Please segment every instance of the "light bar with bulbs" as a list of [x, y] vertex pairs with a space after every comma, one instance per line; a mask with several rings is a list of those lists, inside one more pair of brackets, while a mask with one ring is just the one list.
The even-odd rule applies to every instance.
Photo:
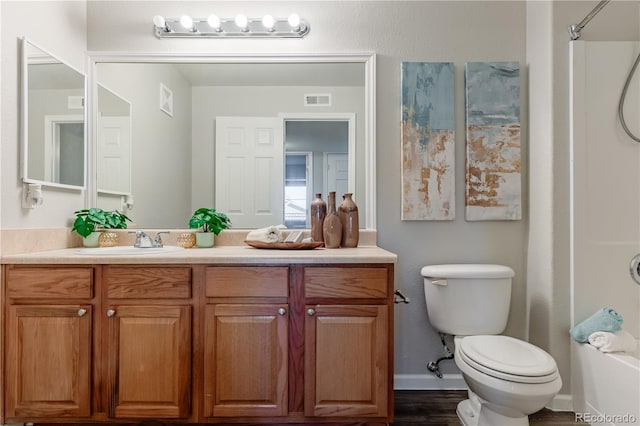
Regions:
[[160, 15], [153, 16], [154, 34], [159, 38], [182, 38], [191, 37], [214, 38], [241, 38], [252, 37], [275, 38], [303, 38], [310, 30], [309, 24], [301, 19], [297, 14], [293, 13], [287, 18], [274, 18], [270, 14], [258, 19], [250, 19], [240, 13], [234, 18], [221, 18], [213, 14], [205, 19], [200, 18], [196, 19], [186, 15], [179, 18], [165, 18]]

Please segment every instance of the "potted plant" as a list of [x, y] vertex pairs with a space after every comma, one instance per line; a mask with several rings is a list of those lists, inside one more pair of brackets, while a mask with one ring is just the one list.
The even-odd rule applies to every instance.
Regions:
[[118, 211], [107, 212], [99, 208], [91, 208], [89, 209], [83, 209], [75, 211], [76, 218], [74, 222], [72, 230], [77, 232], [83, 239], [83, 245], [86, 247], [98, 247], [101, 234], [103, 229], [127, 229], [127, 221], [131, 221], [125, 214]]
[[189, 222], [189, 227], [201, 229], [201, 231], [196, 233], [196, 245], [199, 247], [213, 247], [214, 243], [214, 235], [218, 235], [222, 230], [227, 229], [231, 226], [231, 222], [226, 214], [219, 212], [212, 208], [199, 208], [193, 214]]

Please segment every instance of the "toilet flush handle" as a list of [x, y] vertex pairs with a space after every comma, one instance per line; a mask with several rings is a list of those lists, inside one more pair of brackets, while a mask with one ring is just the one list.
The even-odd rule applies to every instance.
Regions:
[[431, 283], [435, 285], [442, 286], [447, 286], [448, 284], [447, 280], [445, 279], [438, 279], [436, 280], [431, 280]]

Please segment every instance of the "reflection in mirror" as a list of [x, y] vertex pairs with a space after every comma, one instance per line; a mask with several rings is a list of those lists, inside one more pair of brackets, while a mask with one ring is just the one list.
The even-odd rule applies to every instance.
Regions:
[[[372, 136], [366, 137], [369, 123], [367, 78], [368, 56], [362, 56], [352, 61], [300, 61], [287, 59], [229, 62], [215, 62], [215, 56], [206, 62], [200, 58], [187, 61], [173, 60], [146, 62], [142, 58], [136, 63], [129, 58], [102, 60], [94, 58], [96, 80], [131, 102], [131, 156], [134, 160], [131, 172], [131, 193], [135, 199], [135, 206], [130, 215], [138, 226], [160, 228], [185, 228], [193, 211], [200, 207], [215, 207], [231, 216], [234, 228], [253, 228], [282, 223], [292, 227], [309, 227], [308, 210], [313, 194], [320, 192], [326, 201], [328, 191], [337, 191], [339, 200], [343, 192], [353, 192], [362, 216], [366, 216], [372, 185], [365, 177]], [[260, 164], [244, 160], [224, 147], [224, 137], [232, 144], [247, 144], [251, 140], [261, 146], [270, 143], [274, 131], [262, 127], [250, 137], [246, 131], [257, 118], [280, 123], [274, 128], [283, 152]], [[327, 166], [333, 162], [347, 168], [341, 177], [328, 177]], [[107, 195], [97, 193], [98, 205], [118, 209], [120, 204], [107, 206]], [[273, 211], [272, 217], [255, 220], [267, 210]], [[224, 118], [241, 124], [225, 128]], [[256, 151], [252, 148], [241, 155], [250, 158]], [[362, 217], [363, 226], [373, 223]], [[278, 175], [277, 182], [265, 183]], [[112, 168], [104, 168], [105, 173], [111, 173]]]
[[316, 193], [324, 194], [323, 198], [327, 201], [327, 187], [339, 194], [349, 193], [349, 179], [348, 175], [349, 165], [349, 121], [327, 120], [308, 121], [304, 120], [287, 120], [285, 124], [285, 135], [284, 224], [289, 228], [310, 228], [309, 207]]
[[27, 182], [70, 188], [83, 188], [85, 184], [85, 130], [84, 121], [85, 76], [73, 68], [24, 38], [23, 42], [22, 115], [22, 179]]
[[97, 160], [96, 164], [97, 172], [97, 189], [100, 193], [120, 195], [131, 194], [131, 107], [130, 103], [112, 91], [98, 83], [97, 117], [96, 126]]

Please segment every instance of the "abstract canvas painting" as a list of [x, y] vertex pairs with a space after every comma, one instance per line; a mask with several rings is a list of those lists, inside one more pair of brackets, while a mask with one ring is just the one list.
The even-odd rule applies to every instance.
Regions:
[[402, 120], [401, 124], [402, 158], [402, 220], [453, 220], [455, 216], [455, 126], [454, 103], [454, 63], [402, 62]]
[[471, 62], [466, 64], [465, 74], [466, 98], [466, 219], [470, 221], [491, 220], [520, 220], [522, 215], [521, 208], [520, 89], [519, 62]]

